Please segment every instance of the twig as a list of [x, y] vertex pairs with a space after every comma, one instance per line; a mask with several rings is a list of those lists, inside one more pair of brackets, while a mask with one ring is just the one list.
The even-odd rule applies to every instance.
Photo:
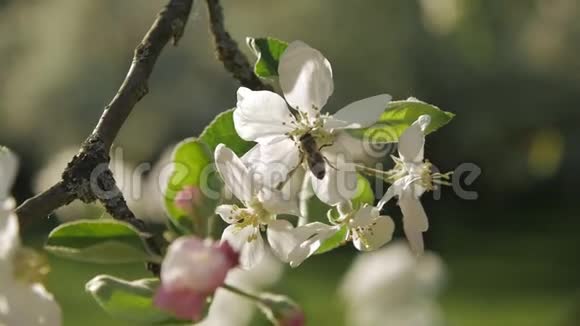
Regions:
[[173, 39], [173, 45], [177, 45], [182, 35], [191, 10], [193, 0], [171, 0], [167, 6], [162, 10], [140, 44], [136, 47], [130, 69], [123, 83], [115, 96], [105, 110], [93, 133], [101, 137], [106, 147], [110, 148], [118, 132], [135, 105], [148, 91], [147, 81], [162, 50], [169, 41]]
[[[46, 216], [56, 209], [69, 203], [75, 199], [79, 199], [88, 202], [100, 200], [111, 214], [115, 217], [129, 222], [143, 230], [143, 223], [134, 216], [127, 206], [121, 192], [110, 198], [106, 198], [96, 195], [91, 187], [91, 179], [94, 168], [100, 165], [109, 163], [109, 152], [113, 142], [122, 126], [137, 102], [148, 93], [147, 81], [160, 54], [165, 45], [172, 39], [175, 46], [182, 35], [191, 10], [193, 0], [171, 0], [161, 12], [135, 51], [132, 63], [125, 79], [114, 98], [105, 109], [95, 129], [83, 144], [79, 153], [73, 158], [64, 171], [62, 180], [44, 192], [22, 203], [16, 210], [20, 223], [24, 226], [34, 219]], [[112, 189], [117, 189], [115, 181], [107, 166], [103, 174], [96, 180], [99, 184], [99, 188]]]
[[27, 227], [33, 217], [42, 216], [46, 216], [59, 207], [67, 205], [75, 199], [74, 195], [67, 192], [62, 181], [60, 181], [45, 191], [24, 201], [16, 210], [22, 228]]
[[254, 90], [272, 90], [272, 87], [264, 83], [254, 74], [253, 69], [245, 55], [240, 50], [237, 44], [232, 38], [225, 28], [224, 21], [223, 10], [219, 0], [206, 0], [208, 8], [210, 28], [213, 35], [218, 59], [222, 62], [224, 66], [233, 76], [237, 80], [244, 86]]

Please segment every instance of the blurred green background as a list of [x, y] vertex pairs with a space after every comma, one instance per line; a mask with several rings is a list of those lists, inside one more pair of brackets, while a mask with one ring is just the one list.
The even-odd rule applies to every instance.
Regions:
[[[425, 155], [444, 172], [468, 161], [482, 168], [482, 175], [468, 189], [478, 191], [478, 200], [461, 200], [448, 188], [439, 200], [423, 196], [432, 226], [426, 235], [428, 248], [440, 254], [448, 266], [448, 283], [440, 300], [449, 325], [580, 325], [580, 256], [578, 194], [580, 155], [580, 3], [576, 0], [484, 0], [294, 1], [224, 0], [227, 27], [243, 49], [245, 36], [272, 36], [288, 41], [299, 39], [322, 51], [332, 64], [336, 89], [328, 107], [331, 112], [355, 100], [388, 91], [398, 100], [413, 96], [458, 114], [451, 124], [429, 137]], [[134, 49], [164, 1], [110, 0], [0, 0], [0, 142], [20, 154], [22, 166], [14, 192], [19, 202], [31, 195], [36, 174], [55, 153], [79, 144], [91, 130], [126, 73]], [[167, 49], [160, 58], [150, 82], [151, 93], [139, 103], [117, 140], [127, 162], [156, 162], [167, 147], [184, 138], [197, 135], [216, 114], [234, 105], [237, 85], [214, 56], [204, 2], [198, 1], [179, 47]], [[312, 325], [341, 325], [341, 307], [332, 297], [355, 252], [350, 247], [310, 260], [296, 270], [288, 271], [278, 288], [302, 303]], [[81, 265], [52, 258], [53, 266], [49, 286], [64, 307], [66, 325], [126, 325], [107, 318], [82, 290], [85, 281], [102, 272], [133, 278], [147, 275], [141, 266], [115, 266]], [[27, 240], [37, 244], [55, 222], [53, 217], [26, 231]], [[397, 209], [391, 214], [400, 221]]]

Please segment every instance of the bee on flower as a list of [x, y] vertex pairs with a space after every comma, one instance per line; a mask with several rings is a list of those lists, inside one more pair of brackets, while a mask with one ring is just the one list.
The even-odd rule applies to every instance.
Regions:
[[[296, 41], [289, 44], [281, 56], [278, 71], [280, 84], [284, 97], [269, 91], [255, 91], [242, 87], [237, 91], [237, 104], [234, 113], [234, 124], [237, 132], [241, 138], [258, 143], [246, 156], [252, 170], [263, 177], [267, 186], [274, 188], [283, 184], [297, 169], [304, 168], [316, 194], [325, 204], [334, 205], [352, 198], [356, 190], [356, 171], [353, 162], [358, 159], [352, 155], [349, 149], [355, 141], [345, 130], [365, 128], [375, 123], [386, 108], [392, 96], [383, 94], [367, 98], [350, 104], [340, 110], [334, 115], [320, 112], [333, 92], [332, 68], [327, 59], [317, 50], [300, 41]], [[278, 169], [271, 169], [272, 164], [277, 164]]]

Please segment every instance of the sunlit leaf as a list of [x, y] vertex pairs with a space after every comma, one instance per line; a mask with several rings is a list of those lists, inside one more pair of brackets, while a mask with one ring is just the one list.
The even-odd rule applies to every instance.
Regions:
[[264, 38], [247, 38], [247, 45], [253, 50], [257, 57], [257, 60], [254, 69], [256, 75], [263, 78], [269, 78], [278, 76], [278, 66], [280, 57], [287, 47], [289, 43], [270, 37]]
[[397, 142], [400, 136], [404, 131], [408, 127], [422, 115], [430, 115], [431, 121], [427, 129], [426, 134], [433, 132], [451, 121], [455, 114], [441, 110], [436, 106], [422, 102], [416, 99], [409, 99], [402, 101], [393, 101], [389, 103], [385, 111], [376, 124], [368, 128], [350, 131], [351, 135], [375, 143], [388, 143]]
[[[214, 214], [215, 209], [220, 198], [220, 194], [222, 185], [213, 163], [213, 152], [204, 142], [194, 138], [190, 138], [183, 141], [177, 145], [173, 153], [171, 162], [172, 166], [172, 171], [164, 193], [164, 202], [167, 213], [174, 224], [182, 231], [186, 233], [192, 232], [204, 236], [207, 230], [207, 219]], [[191, 202], [191, 211], [187, 212], [175, 204], [175, 199], [180, 192], [187, 187], [195, 189], [196, 195]]]
[[374, 205], [375, 196], [372, 188], [368, 179], [358, 173], [357, 178], [357, 190], [352, 200], [353, 206], [356, 208], [361, 206], [364, 204]]
[[328, 252], [341, 246], [345, 244], [348, 233], [348, 229], [346, 225], [343, 225], [338, 232], [331, 237], [325, 240], [315, 254], [322, 254]]
[[133, 281], [129, 281], [106, 275], [98, 275], [85, 284], [86, 291], [94, 298], [101, 308], [114, 318], [134, 323], [153, 324], [181, 323], [171, 315], [156, 308], [153, 303], [153, 299], [155, 291], [159, 284], [159, 279], [144, 279]]
[[49, 235], [45, 247], [47, 251], [59, 256], [79, 261], [98, 263], [123, 263], [140, 262], [148, 260], [158, 261], [160, 258], [151, 253], [139, 231], [127, 223], [113, 220], [80, 220], [61, 225], [54, 229]]
[[222, 143], [235, 152], [238, 156], [242, 155], [256, 144], [253, 142], [246, 141], [240, 138], [235, 129], [233, 119], [233, 109], [230, 109], [219, 114], [204, 130], [200, 136], [199, 139], [207, 144], [212, 151], [216, 148], [218, 144]]

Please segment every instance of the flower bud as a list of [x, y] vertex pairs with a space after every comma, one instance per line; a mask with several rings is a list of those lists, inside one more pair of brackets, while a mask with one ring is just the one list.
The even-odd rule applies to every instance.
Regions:
[[182, 210], [189, 215], [192, 216], [195, 214], [194, 210], [197, 205], [202, 201], [202, 196], [199, 188], [194, 186], [185, 186], [182, 190], [177, 193], [174, 200], [175, 206]]
[[306, 324], [305, 316], [301, 308], [293, 301], [286, 296], [267, 293], [264, 293], [259, 296], [261, 300], [259, 306], [262, 311], [273, 324], [277, 326], [302, 326]]
[[227, 242], [218, 243], [194, 237], [180, 237], [170, 245], [161, 267], [161, 284], [155, 296], [155, 305], [164, 310], [170, 311], [181, 319], [199, 320], [202, 316], [208, 296], [223, 284], [229, 270], [237, 266], [239, 256]]
[[172, 314], [181, 319], [187, 320], [198, 321], [202, 319], [205, 309], [208, 295], [194, 292], [187, 289], [169, 289], [163, 286], [162, 286], [155, 292], [154, 305], [163, 310], [171, 312]]

